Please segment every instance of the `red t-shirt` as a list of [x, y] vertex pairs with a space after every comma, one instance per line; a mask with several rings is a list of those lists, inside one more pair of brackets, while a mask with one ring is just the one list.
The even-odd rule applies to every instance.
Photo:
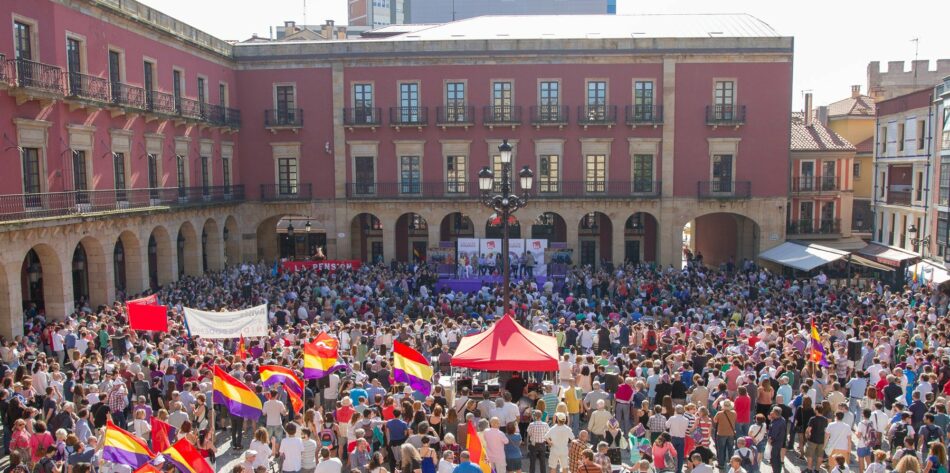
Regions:
[[349, 423], [352, 417], [356, 410], [350, 406], [343, 406], [338, 408], [336, 412], [336, 417], [337, 421], [341, 424]]
[[736, 423], [750, 423], [751, 399], [748, 395], [741, 395], [736, 398], [734, 404], [736, 415]]

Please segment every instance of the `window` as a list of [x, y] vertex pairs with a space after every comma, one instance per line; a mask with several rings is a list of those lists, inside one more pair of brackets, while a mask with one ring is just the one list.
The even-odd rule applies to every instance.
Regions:
[[653, 119], [654, 91], [654, 83], [651, 81], [636, 81], [634, 84], [634, 118], [638, 121], [647, 121]]
[[837, 161], [824, 161], [822, 165], [821, 190], [826, 191], [831, 190], [835, 190], [837, 186], [836, 171]]
[[861, 169], [860, 162], [855, 161], [852, 166], [852, 171], [854, 179], [855, 178], [860, 178], [861, 176]]
[[28, 194], [37, 194], [42, 191], [41, 182], [39, 148], [22, 148], [23, 184], [23, 193]]
[[118, 152], [113, 152], [114, 176], [114, 187], [116, 191], [116, 197], [118, 201], [127, 201], [126, 184], [125, 157], [124, 153]]
[[203, 195], [209, 195], [210, 179], [210, 161], [209, 157], [205, 156], [200, 156], [201, 176], [201, 182]]
[[815, 165], [814, 161], [800, 161], [800, 175], [798, 185], [798, 190], [803, 191], [814, 191], [815, 171]]
[[888, 245], [894, 245], [894, 231], [897, 223], [896, 218], [896, 214], [890, 214], [890, 221], [888, 241]]
[[492, 116], [495, 121], [511, 121], [513, 116], [513, 107], [512, 82], [508, 81], [497, 81], [492, 83]]
[[179, 191], [179, 197], [185, 197], [185, 189], [187, 182], [187, 165], [185, 157], [178, 155], [176, 165], [177, 169], [176, 170], [177, 183]]
[[539, 192], [544, 193], [555, 193], [559, 191], [559, 155], [542, 155], [540, 158], [540, 169], [538, 181], [539, 185]]
[[606, 192], [606, 155], [587, 155], [585, 158], [585, 188], [586, 192]]
[[400, 123], [415, 123], [420, 122], [419, 97], [419, 84], [414, 82], [399, 84], [400, 96]]
[[732, 169], [733, 165], [733, 155], [713, 155], [712, 181], [711, 192], [733, 192], [733, 173]]
[[82, 48], [81, 41], [75, 38], [67, 37], [67, 68], [70, 92], [73, 95], [77, 95], [82, 92], [82, 54], [81, 52]]
[[539, 119], [542, 121], [560, 121], [559, 104], [559, 82], [555, 81], [542, 81], [539, 85]]
[[275, 125], [288, 125], [296, 122], [295, 89], [294, 85], [278, 85], [275, 90], [276, 94], [276, 106]]
[[14, 25], [15, 53], [17, 59], [33, 61], [32, 26], [26, 23], [16, 21]]
[[904, 151], [905, 131], [905, 124], [899, 123], [897, 127], [898, 151]]
[[501, 192], [502, 182], [503, 167], [500, 155], [491, 155], [491, 167], [493, 175], [493, 192]]
[[199, 105], [203, 105], [206, 101], [206, 80], [202, 77], [197, 77], [197, 97]]
[[586, 118], [591, 121], [601, 121], [606, 119], [606, 107], [607, 103], [606, 99], [607, 87], [606, 81], [587, 81], [587, 109]]
[[122, 91], [121, 53], [114, 50], [109, 50], [108, 54], [109, 58], [109, 75], [112, 93], [112, 98], [114, 102], [122, 102]]
[[879, 190], [879, 195], [880, 197], [884, 197], [887, 184], [886, 183], [886, 172], [882, 171], [881, 173], [880, 171]]
[[74, 190], [79, 191], [83, 191], [88, 190], [88, 171], [86, 165], [86, 151], [82, 150], [77, 150], [72, 153], [73, 182]]
[[354, 84], [354, 113], [355, 123], [359, 124], [364, 123], [375, 123], [374, 116], [374, 108], [373, 85], [366, 83]]
[[180, 114], [181, 112], [182, 85], [182, 74], [180, 70], [173, 70], [173, 93], [175, 104], [176, 112]]
[[223, 83], [219, 83], [218, 96], [218, 102], [220, 106], [224, 107], [228, 107], [228, 98], [227, 85]]
[[814, 216], [814, 203], [810, 201], [800, 202], [799, 225], [799, 233], [811, 233], [814, 226], [813, 224]]
[[226, 194], [231, 192], [231, 169], [230, 158], [226, 158], [222, 157], [222, 174], [224, 190]]
[[917, 150], [923, 150], [925, 146], [926, 128], [926, 120], [918, 120], [917, 125]]
[[950, 215], [946, 212], [938, 212], [937, 226], [936, 233], [938, 256], [947, 256], [947, 251], [946, 247], [950, 236], [948, 234], [948, 220], [950, 220]]
[[906, 247], [906, 229], [908, 228], [907, 221], [907, 215], [902, 215], [902, 223], [899, 242], [900, 240], [899, 246], [903, 248]]
[[832, 233], [834, 229], [835, 202], [823, 202], [821, 205], [821, 212], [820, 229], [822, 233]]
[[465, 82], [447, 82], [445, 85], [445, 91], [446, 95], [445, 102], [445, 120], [448, 122], [466, 122], [465, 97]]
[[590, 212], [585, 214], [581, 221], [581, 230], [596, 231], [598, 228], [598, 220], [596, 212]]
[[375, 169], [374, 157], [370, 156], [357, 156], [354, 163], [355, 167], [354, 173], [356, 189], [356, 194], [371, 194], [375, 192]]
[[733, 120], [735, 111], [735, 85], [734, 81], [716, 81], [714, 89], [714, 118], [717, 120]]
[[297, 194], [297, 158], [280, 158], [278, 161], [278, 191], [280, 195], [293, 195]]
[[649, 154], [635, 154], [633, 157], [633, 191], [638, 193], [649, 192], [653, 192], [653, 155]]
[[924, 185], [924, 176], [922, 171], [918, 171], [916, 176], [915, 197], [915, 201], [921, 201], [923, 197], [922, 196]]
[[939, 187], [938, 205], [945, 206], [950, 205], [950, 162], [943, 162], [940, 164]]
[[156, 155], [148, 152], [147, 157], [147, 167], [148, 177], [147, 175], [148, 187], [151, 189], [155, 189], [159, 187], [158, 159]]
[[887, 138], [888, 140], [887, 126], [882, 126], [880, 129], [880, 136], [879, 134], [880, 142], [880, 150], [881, 154], [885, 154], [887, 149]]
[[448, 193], [465, 193], [467, 188], [466, 156], [446, 156], [446, 181], [447, 187], [446, 189]]
[[146, 60], [143, 64], [143, 82], [146, 95], [145, 97], [146, 101], [146, 106], [150, 111], [153, 107], [154, 77], [154, 64]]
[[421, 190], [421, 165], [419, 156], [400, 156], [400, 191], [404, 194], [418, 194]]

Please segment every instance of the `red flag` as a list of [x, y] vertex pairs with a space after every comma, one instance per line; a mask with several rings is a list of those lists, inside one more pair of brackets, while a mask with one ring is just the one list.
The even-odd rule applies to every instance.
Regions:
[[176, 429], [169, 424], [159, 419], [155, 416], [152, 416], [150, 421], [151, 425], [151, 436], [152, 450], [157, 452], [162, 451], [170, 447], [172, 440], [176, 434]]
[[141, 467], [133, 471], [133, 473], [161, 473], [161, 470], [154, 466], [150, 463], [146, 463]]
[[246, 347], [245, 339], [241, 333], [236, 353], [236, 354], [242, 361], [246, 359], [248, 355]]
[[172, 463], [181, 473], [215, 473], [213, 468], [195, 447], [187, 440], [187, 439], [183, 438], [167, 449], [161, 452], [167, 462]]
[[127, 301], [127, 304], [156, 305], [158, 305], [158, 299], [156, 294], [154, 294], [141, 298]]
[[167, 307], [158, 305], [134, 304], [130, 303], [127, 307], [130, 328], [136, 330], [168, 332]]
[[292, 405], [292, 407], [295, 413], [299, 413], [303, 408], [303, 401], [300, 395], [293, 391], [288, 389], [287, 385], [283, 385], [284, 390], [286, 391], [289, 399]]

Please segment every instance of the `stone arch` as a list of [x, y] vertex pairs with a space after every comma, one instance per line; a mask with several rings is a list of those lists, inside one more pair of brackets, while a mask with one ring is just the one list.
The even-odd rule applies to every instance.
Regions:
[[[107, 266], [107, 260], [102, 243], [96, 238], [92, 236], [84, 236], [76, 245], [74, 253], [81, 247], [86, 255], [81, 269], [74, 258], [72, 264], [74, 300], [78, 291], [75, 286], [79, 283], [84, 283], [90, 307], [94, 309], [99, 305], [109, 304], [114, 299], [111, 284], [111, 272]], [[78, 281], [79, 277], [84, 277], [86, 281]]]
[[684, 265], [687, 259], [687, 250], [695, 257], [702, 255], [702, 265], [716, 267], [731, 262], [738, 264], [744, 259], [755, 259], [759, 251], [759, 238], [761, 234], [761, 227], [753, 218], [739, 213], [724, 211], [713, 211], [699, 214], [681, 225], [683, 246], [681, 253]]
[[52, 318], [60, 318], [71, 312], [73, 308], [71, 304], [67, 305], [67, 301], [71, 299], [67, 294], [62, 261], [54, 248], [44, 242], [32, 247], [24, 256], [21, 273], [22, 300], [24, 309], [30, 309], [32, 305]]
[[[258, 258], [267, 261], [273, 261], [278, 258], [310, 259], [318, 246], [323, 250], [325, 255], [327, 251], [327, 238], [326, 233], [329, 228], [326, 222], [298, 213], [282, 213], [276, 215], [272, 215], [262, 220], [256, 227], [258, 250]], [[308, 221], [312, 231], [306, 232], [305, 227]], [[289, 226], [293, 226], [293, 235], [290, 234]]]
[[429, 245], [428, 222], [424, 216], [418, 213], [412, 212], [408, 212], [399, 216], [396, 221], [395, 228], [395, 253], [397, 261], [408, 262], [425, 261], [427, 250]]
[[364, 212], [353, 217], [350, 227], [351, 249], [351, 258], [365, 262], [374, 263], [385, 262], [385, 256], [383, 248], [383, 223], [375, 214]]
[[473, 238], [475, 235], [475, 227], [471, 216], [460, 212], [452, 212], [444, 216], [441, 220], [439, 232], [440, 237], [440, 241], [456, 241], [460, 238]]
[[238, 264], [242, 262], [241, 249], [242, 236], [237, 221], [234, 216], [229, 215], [226, 219], [222, 233], [222, 239], [224, 243], [225, 264], [230, 265]]
[[147, 276], [142, 269], [146, 269], [144, 264], [142, 247], [138, 235], [129, 230], [122, 231], [114, 244], [113, 255], [114, 259], [118, 254], [117, 249], [121, 249], [123, 253], [121, 261], [114, 261], [114, 274], [115, 286], [118, 294], [120, 283], [127, 297], [142, 292], [147, 286]]
[[201, 274], [200, 253], [200, 246], [199, 237], [193, 224], [190, 221], [186, 221], [181, 224], [177, 233], [176, 242], [176, 250], [178, 274], [179, 278], [184, 275], [188, 275], [197, 276]]
[[578, 239], [578, 246], [575, 250], [575, 261], [582, 265], [590, 265], [596, 268], [600, 268], [602, 263], [612, 261], [613, 257], [613, 224], [609, 216], [602, 212], [594, 211], [583, 214], [580, 218], [577, 225]]
[[201, 239], [202, 268], [206, 271], [218, 271], [223, 269], [224, 261], [224, 248], [223, 235], [217, 222], [212, 218], [208, 218], [202, 226]]
[[173, 262], [176, 257], [171, 237], [166, 227], [159, 225], [152, 229], [149, 235], [149, 239], [147, 243], [147, 249], [149, 284], [156, 288], [175, 280], [175, 274]]
[[[504, 227], [502, 224], [502, 219], [500, 215], [496, 213], [492, 213], [485, 221], [485, 237], [491, 239], [499, 239], [504, 237]], [[509, 238], [522, 238], [522, 229], [520, 221], [516, 215], [509, 215], [509, 225], [508, 234]]]
[[623, 229], [623, 263], [657, 262], [659, 247], [659, 220], [652, 212], [638, 211], [626, 218]]
[[565, 219], [558, 213], [549, 211], [540, 213], [531, 224], [531, 228], [530, 232], [531, 238], [540, 239], [546, 239], [550, 242], [567, 242], [567, 227]]

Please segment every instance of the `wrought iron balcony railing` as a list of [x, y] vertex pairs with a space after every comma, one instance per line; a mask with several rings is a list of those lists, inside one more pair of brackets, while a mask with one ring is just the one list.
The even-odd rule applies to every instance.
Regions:
[[546, 125], [556, 125], [561, 126], [566, 125], [569, 121], [568, 117], [569, 111], [568, 106], [548, 105], [531, 106], [531, 120], [532, 124], [537, 126]]
[[381, 109], [376, 107], [353, 107], [353, 108], [343, 108], [344, 120], [344, 125], [349, 126], [358, 126], [373, 127], [382, 125], [382, 116]]
[[617, 107], [614, 105], [587, 105], [578, 107], [578, 124], [587, 126], [594, 125], [612, 125], [616, 123]]
[[147, 95], [144, 88], [129, 85], [117, 82], [111, 82], [111, 100], [113, 104], [120, 106], [141, 109], [146, 109], [147, 103], [146, 97]]
[[839, 187], [840, 178], [837, 176], [800, 176], [792, 179], [792, 193], [809, 193], [834, 192], [840, 190]]
[[303, 109], [297, 108], [288, 108], [286, 109], [281, 108], [277, 109], [269, 109], [264, 111], [264, 117], [265, 127], [270, 128], [299, 128], [303, 126]]
[[104, 103], [111, 102], [110, 87], [108, 80], [95, 76], [74, 72], [67, 72], [68, 94], [71, 97]]
[[818, 220], [812, 219], [801, 219], [797, 220], [792, 220], [787, 223], [787, 233], [798, 235], [836, 235], [841, 233], [840, 224], [840, 219], [822, 219]]
[[722, 126], [726, 125], [731, 126], [738, 126], [744, 124], [746, 119], [746, 105], [722, 104], [716, 105], [706, 106], [706, 121], [707, 125]]
[[[383, 200], [406, 199], [477, 199], [480, 195], [477, 180], [458, 180], [441, 182], [413, 181], [391, 182], [350, 182], [346, 184], [346, 196], [351, 199], [379, 199]], [[589, 198], [593, 199], [618, 198], [656, 198], [661, 195], [662, 181], [642, 180], [631, 181], [568, 181], [548, 182], [530, 193], [533, 199]]]
[[483, 123], [487, 125], [509, 125], [511, 126], [522, 124], [522, 107], [517, 105], [509, 106], [494, 106], [490, 105], [483, 108]]
[[627, 105], [625, 108], [625, 119], [627, 125], [659, 125], [663, 123], [663, 107], [660, 105]]
[[449, 106], [438, 106], [436, 110], [437, 114], [436, 123], [441, 126], [450, 126], [454, 125], [463, 126], [473, 125], [475, 121], [474, 107], [461, 105], [451, 105]]
[[63, 73], [61, 67], [23, 59], [15, 59], [17, 82], [18, 87], [30, 88], [57, 94], [64, 94], [63, 81]]
[[312, 185], [309, 183], [281, 183], [277, 184], [261, 184], [261, 201], [308, 201], [312, 199]]
[[389, 121], [391, 126], [424, 126], [428, 125], [428, 107], [389, 107], [390, 114]]

